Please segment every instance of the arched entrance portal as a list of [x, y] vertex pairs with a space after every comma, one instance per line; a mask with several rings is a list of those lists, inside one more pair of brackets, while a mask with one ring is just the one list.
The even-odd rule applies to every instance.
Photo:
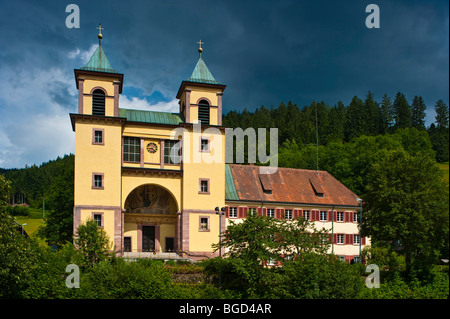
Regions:
[[160, 186], [152, 184], [139, 186], [128, 195], [124, 206], [125, 210], [124, 219], [124, 252], [129, 253], [153, 252], [155, 253], [176, 251], [177, 235], [177, 216], [178, 206], [176, 200], [169, 191]]

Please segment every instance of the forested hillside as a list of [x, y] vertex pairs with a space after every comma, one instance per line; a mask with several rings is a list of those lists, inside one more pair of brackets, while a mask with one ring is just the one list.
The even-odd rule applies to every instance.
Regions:
[[8, 204], [28, 204], [35, 207], [42, 207], [44, 198], [50, 198], [55, 190], [56, 185], [73, 191], [74, 155], [70, 155], [66, 155], [62, 158], [58, 157], [57, 159], [46, 162], [38, 166], [36, 165], [30, 166], [20, 169], [0, 169], [0, 174], [4, 174], [6, 178], [12, 182], [11, 187], [11, 192], [8, 199]]
[[415, 96], [410, 104], [403, 93], [398, 92], [394, 100], [386, 95], [380, 101], [376, 101], [372, 93], [368, 92], [364, 100], [355, 95], [348, 106], [339, 101], [336, 105], [330, 106], [322, 102], [312, 102], [310, 106], [300, 107], [290, 101], [286, 104], [282, 103], [276, 108], [272, 107], [268, 108], [262, 106], [252, 113], [246, 110], [242, 112], [231, 111], [223, 117], [223, 125], [234, 128], [239, 127], [245, 130], [247, 127], [264, 128], [276, 127], [279, 131], [279, 146], [287, 141], [294, 142], [299, 146], [312, 144], [327, 145], [334, 142], [341, 143], [349, 142], [353, 139], [362, 136], [372, 136], [395, 133], [399, 129], [413, 128], [427, 133], [436, 153], [436, 161], [446, 163], [449, 159], [449, 128], [448, 124], [449, 118], [449, 107], [441, 100], [437, 101], [434, 108], [436, 112], [436, 121], [427, 128], [425, 126], [426, 106], [420, 96]]

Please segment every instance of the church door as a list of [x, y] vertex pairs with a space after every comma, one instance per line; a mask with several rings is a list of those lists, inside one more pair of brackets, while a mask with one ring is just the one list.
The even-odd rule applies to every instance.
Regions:
[[155, 227], [153, 226], [143, 226], [142, 229], [142, 251], [146, 252], [155, 250]]

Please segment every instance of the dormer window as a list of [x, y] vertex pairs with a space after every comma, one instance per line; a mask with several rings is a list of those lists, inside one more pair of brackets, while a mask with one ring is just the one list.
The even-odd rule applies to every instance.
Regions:
[[317, 197], [322, 198], [324, 197], [324, 191], [321, 184], [318, 179], [317, 179], [314, 177], [309, 179], [311, 185], [314, 192]]
[[104, 91], [100, 89], [97, 89], [93, 91], [92, 96], [92, 115], [103, 116], [105, 116], [105, 95]]
[[272, 187], [271, 183], [267, 174], [260, 174], [259, 177], [263, 192], [265, 193], [263, 194], [271, 195], [272, 193]]

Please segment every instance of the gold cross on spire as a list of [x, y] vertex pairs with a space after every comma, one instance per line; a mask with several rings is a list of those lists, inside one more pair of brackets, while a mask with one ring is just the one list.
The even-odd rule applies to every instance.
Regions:
[[101, 27], [101, 23], [100, 22], [99, 27], [96, 28], [99, 30], [98, 39], [99, 37], [99, 43], [102, 38], [102, 30], [105, 29]]
[[201, 41], [197, 42], [199, 45], [198, 51], [200, 54], [200, 56], [203, 50], [201, 46], [203, 44], [205, 44], [200, 40]]

